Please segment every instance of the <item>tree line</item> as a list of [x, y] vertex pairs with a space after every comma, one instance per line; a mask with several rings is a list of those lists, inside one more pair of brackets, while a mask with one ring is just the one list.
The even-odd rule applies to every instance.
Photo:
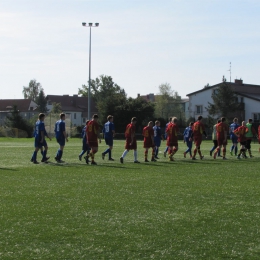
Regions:
[[[185, 118], [185, 114], [182, 103], [177, 91], [173, 90], [169, 83], [164, 83], [158, 86], [158, 93], [156, 93], [154, 102], [150, 102], [139, 96], [135, 98], [128, 97], [124, 89], [114, 82], [111, 76], [102, 75], [91, 81], [91, 97], [95, 102], [99, 117], [100, 123], [105, 123], [107, 115], [113, 115], [116, 123], [118, 132], [123, 132], [125, 127], [133, 116], [137, 117], [139, 128], [145, 126], [149, 121], [160, 120], [163, 127], [167, 122], [169, 117], [176, 116], [179, 120], [179, 124], [183, 127], [187, 125], [189, 121], [194, 121], [196, 118]], [[205, 121], [206, 125], [210, 126], [214, 124], [216, 118], [223, 115], [231, 119], [233, 113], [240, 109], [236, 95], [232, 90], [230, 86], [223, 77], [222, 82], [216, 91], [212, 92], [212, 97], [213, 103], [209, 103], [206, 109], [210, 115]], [[52, 111], [47, 111], [47, 102], [44, 90], [40, 83], [34, 79], [29, 82], [28, 86], [24, 86], [22, 92], [25, 99], [31, 99], [38, 105], [37, 110], [40, 113], [58, 113], [62, 112], [61, 104], [57, 103], [53, 103]], [[16, 107], [14, 107], [12, 113], [7, 117], [6, 126], [18, 128], [27, 131], [29, 136], [29, 132], [32, 133], [32, 129], [35, 122], [29, 122], [21, 117]], [[78, 89], [78, 95], [88, 97], [88, 86], [84, 85]]]

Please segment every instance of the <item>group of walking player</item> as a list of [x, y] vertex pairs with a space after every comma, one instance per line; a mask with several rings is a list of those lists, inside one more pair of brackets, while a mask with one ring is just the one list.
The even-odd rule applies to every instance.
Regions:
[[[210, 151], [210, 155], [215, 159], [218, 156], [226, 160], [226, 151], [228, 132], [232, 141], [232, 146], [230, 152], [231, 155], [235, 154], [239, 160], [241, 155], [246, 158], [246, 150], [252, 158], [251, 145], [252, 138], [257, 134], [252, 125], [252, 119], [249, 119], [247, 124], [243, 121], [241, 126], [238, 125], [237, 118], [234, 118], [233, 123], [228, 127], [225, 117], [221, 117], [213, 127], [212, 138], [214, 145]], [[100, 132], [100, 128], [98, 122], [98, 115], [94, 114], [91, 120], [88, 120], [82, 131], [82, 150], [78, 157], [80, 161], [85, 153], [84, 158], [87, 164], [97, 165], [94, 159], [95, 155], [98, 151], [98, 142], [101, 143]], [[197, 121], [188, 125], [183, 134], [184, 141], [187, 145], [187, 149], [184, 153], [184, 158], [188, 153], [193, 161], [198, 153], [200, 159], [204, 158], [200, 149], [203, 134], [207, 137], [204, 124], [202, 122], [202, 116], [198, 116]], [[151, 148], [151, 161], [155, 163], [158, 158], [158, 154], [162, 139], [164, 140], [161, 130], [159, 121], [155, 121], [155, 126], [151, 120], [143, 129], [142, 134], [144, 138], [143, 145], [144, 149], [144, 162], [149, 162], [148, 157], [149, 148]], [[41, 112], [35, 125], [35, 149], [32, 156], [31, 161], [36, 164], [38, 163], [37, 158], [38, 151], [41, 150], [42, 156], [41, 162], [47, 162], [50, 157], [47, 157], [48, 146], [45, 137], [51, 139], [46, 132], [44, 123], [45, 115]], [[167, 146], [164, 152], [165, 158], [167, 153], [170, 161], [174, 161], [173, 155], [178, 151], [178, 136], [180, 134], [177, 117], [172, 117], [166, 125], [165, 134], [165, 138], [167, 141]], [[139, 163], [137, 156], [136, 125], [138, 119], [134, 116], [126, 127], [125, 134], [125, 149], [120, 158], [120, 162], [124, 164], [124, 159], [130, 150], [133, 150], [134, 159], [134, 163]], [[55, 159], [58, 163], [62, 163], [62, 157], [65, 144], [68, 140], [65, 125], [65, 114], [61, 112], [60, 118], [55, 124], [55, 136], [59, 146]], [[102, 130], [106, 144], [108, 147], [102, 154], [102, 160], [107, 154], [110, 161], [115, 161], [112, 157], [113, 141], [115, 134], [115, 129], [113, 121], [113, 116], [109, 115], [105, 124]], [[239, 141], [241, 146], [239, 153], [237, 145]], [[192, 152], [192, 146], [194, 142], [195, 147]], [[260, 135], [260, 125], [259, 127], [259, 137]], [[220, 153], [222, 148], [222, 156]]]

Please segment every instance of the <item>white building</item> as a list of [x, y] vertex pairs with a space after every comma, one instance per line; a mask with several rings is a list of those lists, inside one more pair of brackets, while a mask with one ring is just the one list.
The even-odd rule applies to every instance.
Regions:
[[[235, 83], [229, 83], [232, 89], [237, 95], [238, 99], [238, 103], [240, 103], [241, 111], [237, 112], [236, 116], [242, 120], [247, 120], [250, 118], [252, 118], [255, 124], [256, 123], [260, 122], [260, 85], [244, 84], [242, 80], [235, 80]], [[205, 107], [208, 107], [208, 102], [213, 103], [212, 96], [213, 92], [217, 90], [221, 83], [215, 85], [201, 89], [192, 93], [186, 94], [189, 98], [189, 116], [196, 119], [198, 115], [202, 115], [204, 117], [208, 117], [208, 112]]]

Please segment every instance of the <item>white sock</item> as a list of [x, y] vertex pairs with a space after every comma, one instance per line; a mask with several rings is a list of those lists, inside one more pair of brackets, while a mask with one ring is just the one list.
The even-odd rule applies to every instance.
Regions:
[[137, 161], [137, 150], [134, 150], [134, 160]]
[[127, 155], [128, 151], [129, 150], [125, 150], [122, 155], [122, 159], [123, 158]]

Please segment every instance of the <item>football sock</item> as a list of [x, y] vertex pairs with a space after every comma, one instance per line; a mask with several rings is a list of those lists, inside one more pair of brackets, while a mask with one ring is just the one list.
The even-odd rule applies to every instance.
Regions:
[[234, 145], [232, 145], [230, 151], [232, 152], [234, 149]]
[[44, 155], [44, 151], [42, 149], [41, 151], [41, 155], [43, 156]]
[[79, 156], [83, 156], [83, 154], [87, 151], [83, 150], [82, 151], [79, 155]]
[[158, 156], [159, 148], [157, 146], [155, 149], [155, 156], [157, 157]]
[[146, 149], [145, 152], [145, 160], [147, 160], [148, 151]]
[[202, 150], [198, 149], [198, 153], [200, 156], [201, 157], [202, 156], [201, 151]]
[[129, 150], [125, 150], [122, 155], [122, 159], [123, 158], [127, 155], [128, 151]]
[[61, 160], [63, 153], [62, 149], [61, 151], [60, 149], [60, 155], [59, 159]]
[[109, 156], [109, 160], [110, 159], [112, 158], [112, 152], [110, 148], [108, 152]]
[[137, 150], [134, 150], [134, 160], [137, 161]]
[[236, 146], [235, 146], [235, 153], [236, 155], [238, 151], [238, 147]]
[[32, 158], [34, 162], [37, 160], [37, 153], [38, 152], [34, 151], [32, 157]]
[[108, 147], [103, 154], [105, 154], [109, 153], [110, 149]]
[[48, 151], [44, 150], [42, 156], [43, 154], [43, 158], [41, 159], [45, 160], [46, 158], [47, 152]]
[[251, 149], [248, 149], [249, 155], [250, 156], [252, 156]]
[[193, 152], [193, 156], [195, 159], [195, 157], [197, 153], [197, 149], [195, 148]]
[[169, 147], [167, 146], [165, 150], [165, 152], [168, 152]]
[[[152, 148], [152, 159], [154, 159], [155, 153], [156, 153], [155, 148]], [[158, 148], [157, 149], [158, 151]]]
[[[226, 157], [226, 148], [224, 148], [222, 149], [223, 155], [223, 157]], [[220, 150], [219, 149], [219, 151], [220, 151]]]

